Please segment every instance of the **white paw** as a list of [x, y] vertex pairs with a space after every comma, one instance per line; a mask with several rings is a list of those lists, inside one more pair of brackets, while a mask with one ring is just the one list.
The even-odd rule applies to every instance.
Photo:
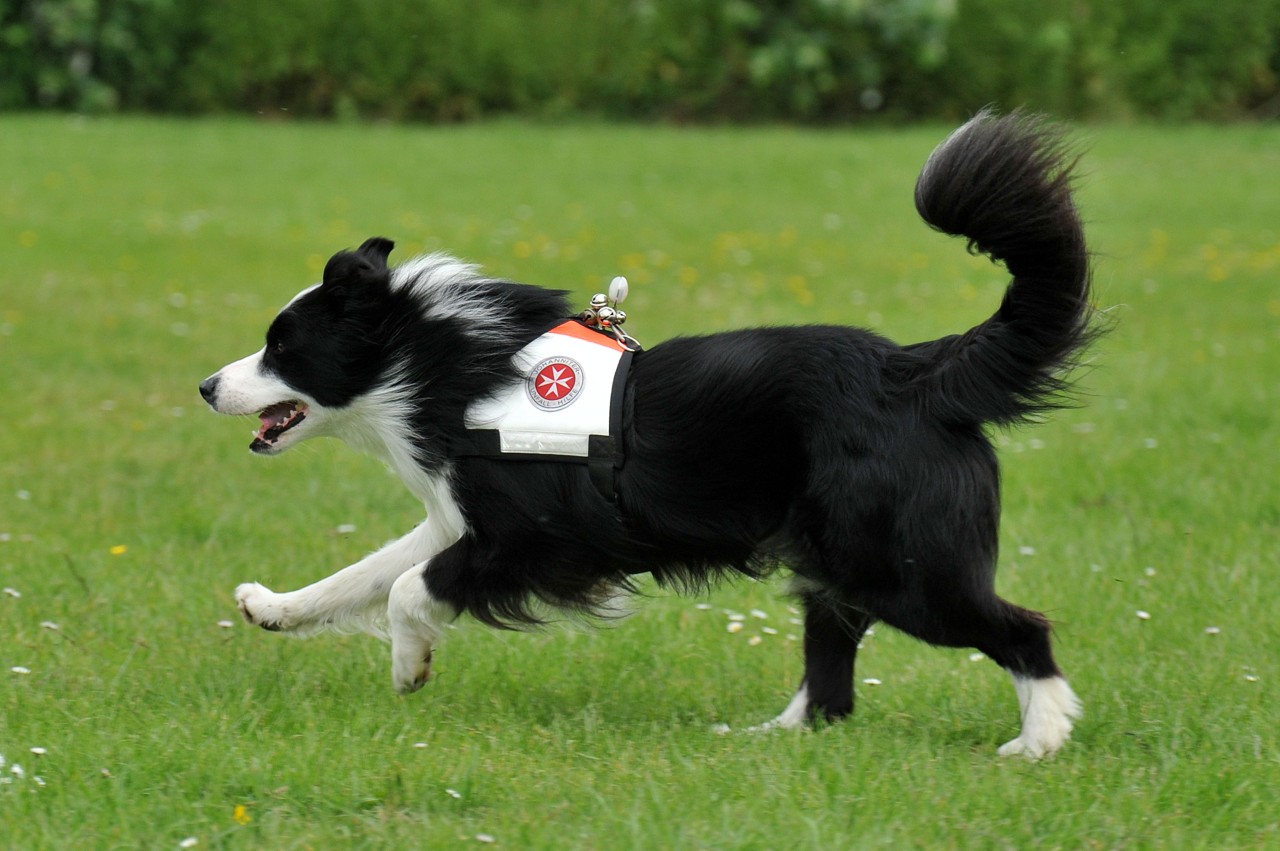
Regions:
[[802, 685], [788, 705], [779, 716], [767, 722], [748, 728], [747, 732], [752, 733], [766, 732], [778, 729], [805, 729], [808, 725], [808, 709], [809, 705], [808, 690], [806, 685]]
[[1044, 744], [1023, 736], [1019, 736], [999, 747], [998, 752], [999, 756], [1015, 756], [1020, 755], [1032, 760], [1037, 760], [1043, 757], [1046, 753]]
[[420, 646], [410, 649], [400, 646], [393, 646], [392, 680], [395, 690], [401, 694], [409, 694], [422, 688], [430, 678], [433, 652], [430, 648], [423, 650]]
[[271, 631], [288, 631], [292, 625], [282, 599], [283, 595], [277, 594], [258, 583], [243, 583], [236, 588], [235, 597], [239, 609], [246, 620], [250, 623]]
[[1082, 717], [1082, 705], [1066, 681], [1059, 676], [1042, 679], [1015, 681], [1023, 701], [1023, 722], [1021, 735], [997, 749], [1000, 756], [1021, 755], [1034, 760], [1057, 753], [1070, 737], [1073, 727], [1073, 720]]

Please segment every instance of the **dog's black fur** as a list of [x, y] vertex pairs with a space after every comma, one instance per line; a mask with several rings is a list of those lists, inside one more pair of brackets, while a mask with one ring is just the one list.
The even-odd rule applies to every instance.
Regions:
[[496, 627], [535, 623], [543, 606], [593, 611], [609, 589], [630, 587], [634, 574], [650, 573], [660, 585], [697, 590], [729, 573], [758, 576], [780, 563], [794, 572], [804, 609], [805, 686], [810, 717], [839, 718], [853, 710], [853, 663], [860, 638], [878, 620], [935, 645], [975, 647], [1020, 678], [1057, 677], [1046, 617], [1004, 601], [994, 591], [1000, 499], [998, 461], [983, 426], [1014, 423], [1062, 404], [1065, 372], [1093, 334], [1089, 304], [1090, 263], [1070, 184], [1074, 159], [1060, 131], [1034, 116], [980, 116], [939, 147], [921, 174], [914, 198], [925, 222], [1005, 264], [1013, 279], [995, 315], [964, 334], [902, 347], [866, 330], [833, 326], [767, 328], [670, 340], [636, 354], [625, 388], [623, 419], [624, 466], [617, 473], [615, 503], [600, 494], [582, 465], [456, 456], [450, 450], [462, 432], [465, 406], [517, 379], [512, 355], [571, 311], [564, 293], [488, 279], [469, 281], [467, 295], [493, 304], [501, 325], [482, 331], [431, 305], [458, 292], [391, 286], [390, 242], [378, 238], [330, 260], [322, 286], [298, 299], [277, 318], [269, 333], [263, 364], [286, 382], [328, 406], [342, 407], [384, 381], [394, 363], [413, 392], [409, 426], [417, 461], [427, 472], [445, 477], [467, 525], [462, 538], [428, 561], [421, 575], [431, 596]]

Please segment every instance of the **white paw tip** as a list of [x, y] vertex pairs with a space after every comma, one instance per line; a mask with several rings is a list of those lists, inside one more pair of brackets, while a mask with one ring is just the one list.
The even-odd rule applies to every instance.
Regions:
[[1031, 760], [1038, 760], [1045, 755], [1043, 748], [1036, 744], [1025, 740], [1020, 737], [1001, 745], [998, 750], [998, 755], [1003, 757], [1014, 756], [1023, 756]]
[[258, 583], [243, 583], [236, 588], [235, 597], [238, 608], [246, 621], [272, 631], [282, 630], [286, 626], [284, 612], [270, 599], [276, 596], [273, 592]]

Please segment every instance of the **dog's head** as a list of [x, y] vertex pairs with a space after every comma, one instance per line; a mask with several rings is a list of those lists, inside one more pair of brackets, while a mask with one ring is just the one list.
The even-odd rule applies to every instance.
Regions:
[[282, 309], [268, 328], [264, 349], [226, 366], [200, 384], [201, 395], [216, 412], [233, 415], [258, 415], [261, 422], [250, 447], [255, 453], [274, 455], [307, 438], [329, 433], [335, 414], [374, 387], [386, 370], [377, 333], [390, 284], [388, 258], [394, 243], [384, 238], [367, 239], [357, 250], [335, 253], [326, 266], [321, 283], [304, 290]]

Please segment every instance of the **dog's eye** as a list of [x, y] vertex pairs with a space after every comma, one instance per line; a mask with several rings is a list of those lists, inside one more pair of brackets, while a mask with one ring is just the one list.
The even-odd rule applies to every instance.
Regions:
[[280, 354], [284, 353], [285, 349], [285, 344], [281, 341], [277, 341], [272, 347], [272, 351], [276, 354]]

